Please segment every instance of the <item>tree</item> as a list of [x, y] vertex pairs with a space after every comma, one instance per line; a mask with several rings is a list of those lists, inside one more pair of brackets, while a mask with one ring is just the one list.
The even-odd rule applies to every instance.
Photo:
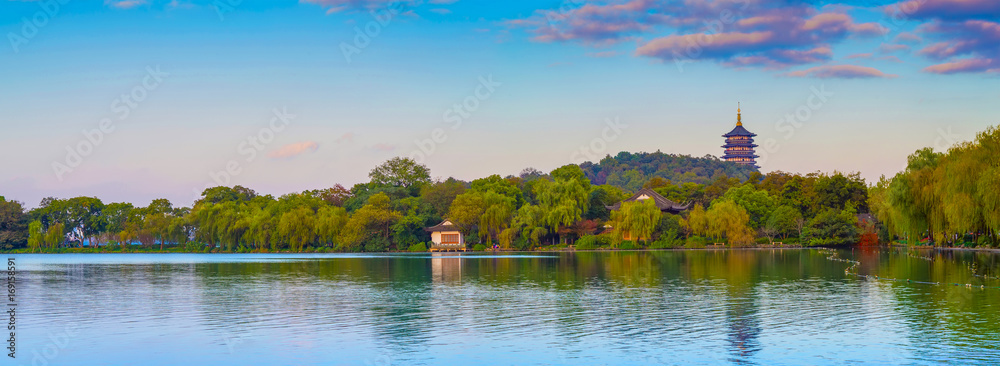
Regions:
[[776, 204], [775, 200], [764, 190], [757, 190], [751, 184], [746, 184], [741, 186], [731, 188], [725, 193], [721, 199], [732, 201], [744, 209], [749, 214], [750, 220], [750, 226], [755, 229], [763, 226], [770, 215]]
[[14, 201], [8, 201], [4, 198], [0, 196], [0, 248], [8, 250], [26, 246], [28, 237], [28, 227], [27, 216], [25, 215], [23, 206], [20, 202]]
[[575, 165], [567, 165], [556, 169], [551, 172], [552, 182], [540, 181], [538, 199], [541, 207], [546, 213], [546, 226], [550, 232], [558, 232], [561, 226], [571, 225], [582, 219], [583, 213], [588, 210], [589, 198], [591, 187], [590, 183], [579, 166]]
[[780, 206], [772, 212], [763, 228], [772, 233], [772, 235], [778, 235], [784, 238], [797, 232], [798, 228], [798, 223], [802, 218], [801, 212], [790, 206]]
[[81, 240], [81, 244], [85, 243], [96, 244], [91, 242], [94, 237], [104, 230], [105, 224], [101, 213], [104, 209], [104, 205], [101, 200], [95, 197], [75, 197], [66, 201], [66, 227], [75, 240]]
[[486, 211], [487, 205], [483, 194], [479, 192], [470, 191], [457, 196], [451, 205], [448, 214], [448, 219], [460, 229], [465, 235], [469, 235], [473, 229], [477, 227], [484, 212]]
[[400, 213], [391, 209], [389, 196], [381, 192], [370, 197], [365, 205], [355, 212], [345, 226], [341, 236], [342, 244], [346, 249], [354, 251], [364, 248], [366, 243], [377, 240], [383, 243], [387, 243], [391, 234], [391, 225], [401, 217]]
[[315, 220], [314, 213], [309, 207], [299, 207], [295, 209], [287, 212], [282, 215], [278, 225], [278, 230], [281, 240], [287, 243], [293, 252], [301, 252], [304, 246], [315, 242]]
[[439, 216], [446, 216], [452, 203], [457, 196], [465, 192], [466, 188], [464, 183], [453, 178], [450, 178], [442, 182], [437, 182], [427, 186], [422, 190], [421, 197], [424, 201], [431, 205], [435, 213]]
[[28, 231], [29, 236], [28, 239], [28, 246], [31, 250], [32, 253], [44, 246], [45, 242], [44, 233], [42, 229], [41, 221], [35, 220], [30, 223]]
[[480, 237], [486, 237], [488, 244], [492, 245], [494, 236], [496, 237], [505, 229], [509, 227], [516, 204], [515, 198], [504, 195], [491, 190], [483, 194], [483, 200], [485, 207], [479, 221], [479, 231]]
[[849, 207], [843, 210], [837, 210], [832, 208], [828, 208], [824, 210], [818, 215], [809, 221], [803, 235], [803, 244], [811, 246], [833, 246], [858, 244], [859, 229], [857, 225], [857, 220], [853, 208]]
[[651, 239], [653, 234], [659, 223], [661, 212], [656, 206], [654, 200], [643, 200], [623, 203], [619, 210], [612, 212], [612, 226], [623, 235], [627, 235], [638, 240], [647, 242]]
[[429, 169], [410, 158], [395, 157], [383, 163], [372, 170], [369, 174], [372, 183], [378, 185], [416, 189], [412, 194], [419, 192], [419, 188], [423, 186], [431, 183]]
[[733, 201], [724, 199], [715, 202], [706, 213], [706, 218], [708, 222], [708, 235], [714, 237], [721, 238], [725, 237], [731, 246], [746, 245], [753, 244], [754, 240], [754, 236], [749, 224], [749, 216], [745, 210]]
[[45, 246], [48, 248], [56, 248], [60, 247], [65, 240], [66, 236], [65, 227], [60, 221], [49, 226], [46, 232], [45, 237]]

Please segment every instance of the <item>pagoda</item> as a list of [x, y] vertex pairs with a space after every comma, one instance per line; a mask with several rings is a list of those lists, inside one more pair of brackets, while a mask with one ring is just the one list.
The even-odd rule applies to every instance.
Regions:
[[722, 159], [729, 162], [734, 162], [743, 165], [748, 165], [759, 169], [760, 167], [756, 165], [755, 159], [760, 156], [755, 155], [755, 148], [759, 146], [755, 144], [753, 138], [757, 135], [746, 130], [743, 126], [741, 119], [741, 110], [738, 105], [737, 122], [736, 126], [732, 131], [722, 136], [726, 138], [725, 145], [721, 146], [725, 149]]

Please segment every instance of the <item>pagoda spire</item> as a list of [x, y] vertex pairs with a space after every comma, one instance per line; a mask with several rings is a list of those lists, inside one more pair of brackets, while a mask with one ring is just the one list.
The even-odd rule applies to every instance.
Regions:
[[737, 122], [737, 126], [742, 126], [741, 117], [741, 111], [739, 101], [738, 103], [738, 109]]

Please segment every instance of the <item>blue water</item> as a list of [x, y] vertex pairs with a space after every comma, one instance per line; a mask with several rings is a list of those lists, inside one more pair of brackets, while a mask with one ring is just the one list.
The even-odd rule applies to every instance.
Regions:
[[[758, 364], [763, 365], [834, 364], [1000, 364], [1000, 290], [864, 279], [843, 273], [847, 264], [827, 260], [827, 254], [809, 250], [751, 250], [502, 255], [460, 255], [400, 254], [372, 255], [306, 254], [298, 255], [148, 254], [17, 255], [17, 358], [14, 365], [174, 365], [178, 364], [301, 365], [636, 364]], [[997, 261], [993, 254], [930, 255], [922, 259], [896, 251], [873, 253], [844, 252], [843, 257], [862, 260], [861, 273], [934, 282], [957, 282], [1000, 287], [991, 277]]]

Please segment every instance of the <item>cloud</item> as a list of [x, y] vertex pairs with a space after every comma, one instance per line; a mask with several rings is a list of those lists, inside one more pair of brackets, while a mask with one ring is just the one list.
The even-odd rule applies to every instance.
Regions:
[[895, 78], [897, 75], [886, 74], [877, 69], [869, 67], [854, 65], [825, 65], [811, 68], [804, 70], [790, 72], [785, 74], [785, 76], [796, 77], [833, 78]]
[[902, 32], [896, 36], [892, 41], [896, 43], [901, 43], [918, 44], [923, 42], [923, 39], [919, 36], [915, 34], [908, 32]]
[[970, 19], [988, 20], [1000, 18], [1000, 1], [994, 0], [906, 0], [882, 8], [886, 14], [894, 18], [926, 20], [931, 19], [957, 21], [972, 20]]
[[272, 158], [283, 159], [291, 158], [306, 153], [310, 153], [316, 151], [318, 148], [318, 144], [313, 141], [305, 141], [296, 143], [289, 144], [269, 153], [268, 156]]
[[442, 15], [447, 15], [452, 13], [452, 11], [448, 9], [444, 8], [433, 8], [435, 9], [431, 9], [428, 11]]
[[860, 53], [856, 54], [853, 54], [846, 57], [848, 59], [870, 59], [872, 58], [874, 54], [872, 53]]
[[418, 3], [418, 0], [300, 0], [301, 3], [308, 3], [318, 5], [328, 9], [327, 14], [345, 11], [364, 10], [370, 10], [380, 8], [397, 8], [401, 9], [408, 8]]
[[535, 42], [576, 42], [589, 46], [598, 46], [634, 40], [639, 43], [633, 54], [639, 57], [649, 57], [669, 62], [705, 60], [718, 62], [729, 67], [758, 67], [768, 69], [781, 69], [796, 65], [828, 62], [832, 57], [832, 45], [851, 37], [865, 37], [885, 34], [886, 29], [876, 23], [858, 23], [846, 12], [849, 8], [841, 6], [826, 6], [818, 8], [808, 2], [795, 0], [776, 1], [756, 0], [726, 1], [691, 0], [631, 0], [612, 3], [592, 3], [574, 8], [538, 11], [529, 17], [506, 21], [507, 26], [525, 29]]
[[910, 46], [902, 44], [890, 44], [882, 43], [879, 48], [879, 52], [884, 54], [891, 53], [898, 51], [910, 51]]
[[351, 132], [347, 132], [342, 135], [334, 140], [335, 143], [349, 142], [353, 142], [354, 141], [354, 137], [355, 135]]
[[617, 51], [602, 51], [604, 52], [599, 52], [587, 53], [586, 55], [590, 57], [601, 58], [613, 57], [619, 54], [618, 53]]
[[977, 72], [990, 71], [995, 72], [1000, 71], [996, 61], [991, 59], [974, 58], [970, 58], [928, 66], [922, 71], [938, 74], [950, 74], [970, 72]]
[[124, 9], [130, 9], [138, 6], [147, 4], [147, 0], [105, 0], [105, 4], [115, 8]]
[[918, 53], [932, 60], [940, 62], [923, 70], [927, 72], [942, 74], [949, 74], [967, 72], [995, 72], [1000, 70], [1000, 24], [994, 22], [979, 20], [968, 20], [960, 22], [935, 21], [921, 27], [921, 31], [931, 37], [940, 40], [921, 49]]
[[397, 146], [393, 144], [382, 143], [378, 143], [374, 145], [373, 144], [372, 148], [377, 151], [382, 152], [391, 152], [397, 149]]

